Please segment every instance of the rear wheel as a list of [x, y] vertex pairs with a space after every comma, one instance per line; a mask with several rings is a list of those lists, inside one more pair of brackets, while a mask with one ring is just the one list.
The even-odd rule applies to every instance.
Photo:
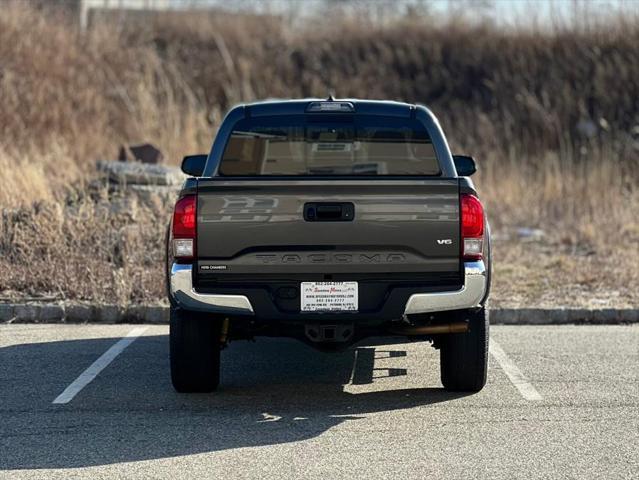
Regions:
[[183, 310], [178, 307], [170, 307], [170, 358], [171, 378], [175, 390], [182, 393], [197, 392], [213, 392], [219, 384], [220, 368], [220, 342], [221, 322], [217, 317]]
[[449, 334], [442, 338], [440, 350], [441, 382], [448, 391], [466, 391], [477, 392], [483, 388], [487, 378], [488, 356], [489, 326], [488, 312], [483, 308], [476, 310], [467, 310], [460, 312], [458, 320], [467, 320], [469, 324], [469, 331], [465, 333]]

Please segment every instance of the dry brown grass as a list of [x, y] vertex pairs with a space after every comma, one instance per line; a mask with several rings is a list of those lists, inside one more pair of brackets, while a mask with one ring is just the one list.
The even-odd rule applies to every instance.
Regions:
[[[177, 162], [184, 152], [203, 148], [210, 140], [211, 134], [204, 111], [183, 79], [178, 65], [163, 62], [155, 48], [146, 44], [128, 45], [115, 28], [97, 28], [84, 38], [67, 17], [31, 10], [22, 3], [3, 4], [0, 22], [0, 166], [28, 165], [28, 172], [17, 171], [3, 176], [0, 185], [0, 203], [6, 207], [28, 205], [33, 201], [51, 199], [75, 181], [81, 180], [92, 171], [97, 158], [114, 158], [120, 143], [153, 140], [173, 162]], [[15, 195], [15, 179], [27, 189]]]
[[82, 299], [122, 304], [159, 299], [164, 295], [163, 254], [167, 220], [170, 211], [166, 202], [141, 202], [138, 197], [111, 192], [105, 187], [92, 190], [89, 195], [85, 189], [69, 193], [64, 202], [40, 202], [31, 207], [3, 212], [0, 233], [0, 269], [9, 274], [4, 276], [0, 285], [5, 289], [4, 296], [12, 298], [37, 297], [43, 295], [61, 299]]
[[[5, 212], [0, 227], [0, 268], [11, 273], [0, 280], [0, 290], [18, 296], [51, 291], [62, 297], [127, 302], [160, 298], [163, 294], [161, 241], [168, 207], [136, 204], [133, 214], [114, 213], [106, 207], [115, 200], [106, 193], [86, 193], [97, 159], [114, 157], [121, 142], [150, 141], [159, 145], [174, 165], [184, 153], [206, 151], [225, 110], [236, 102], [258, 98], [324, 96], [330, 89], [344, 97], [396, 99], [427, 104], [438, 115], [455, 151], [475, 154], [481, 167], [476, 181], [488, 207], [496, 239], [496, 304], [548, 302], [548, 292], [563, 292], [552, 298], [573, 305], [584, 288], [603, 297], [617, 290], [621, 304], [639, 300], [626, 285], [636, 284], [639, 240], [637, 171], [639, 167], [639, 25], [622, 19], [615, 24], [542, 33], [538, 31], [502, 31], [489, 26], [435, 25], [426, 19], [404, 20], [385, 26], [344, 20], [294, 28], [275, 17], [202, 15], [157, 15], [142, 22], [120, 24], [105, 22], [82, 36], [68, 17], [31, 9], [19, 3], [3, 5], [0, 23], [0, 204]], [[524, 243], [512, 232], [519, 227], [542, 228], [547, 234], [537, 243]], [[587, 136], [580, 122], [593, 130]]]

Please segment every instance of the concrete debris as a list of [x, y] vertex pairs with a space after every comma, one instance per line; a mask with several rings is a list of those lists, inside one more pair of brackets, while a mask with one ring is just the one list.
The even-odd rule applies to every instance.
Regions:
[[516, 230], [517, 236], [521, 239], [525, 241], [538, 241], [542, 240], [545, 235], [545, 233], [543, 230], [539, 229], [525, 227], [521, 227]]
[[580, 119], [576, 125], [576, 129], [580, 136], [587, 138], [592, 138], [597, 135], [599, 129], [596, 123], [589, 119]]
[[98, 161], [97, 166], [98, 170], [106, 175], [111, 182], [123, 185], [144, 185], [179, 186], [184, 181], [185, 177], [179, 168], [160, 165], [147, 164], [139, 162]]

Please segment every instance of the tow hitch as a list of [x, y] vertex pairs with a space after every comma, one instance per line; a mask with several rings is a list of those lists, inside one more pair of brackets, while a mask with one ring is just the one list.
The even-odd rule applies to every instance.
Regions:
[[305, 326], [305, 334], [308, 339], [313, 342], [323, 343], [332, 342], [338, 343], [347, 342], [353, 337], [354, 331], [354, 327], [352, 324], [340, 325], [324, 325], [314, 324]]

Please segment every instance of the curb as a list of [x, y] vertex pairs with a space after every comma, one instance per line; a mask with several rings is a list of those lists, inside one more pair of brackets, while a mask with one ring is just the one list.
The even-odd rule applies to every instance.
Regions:
[[141, 324], [169, 324], [169, 307], [164, 305], [136, 305], [124, 306], [105, 304], [75, 303], [40, 303], [30, 302], [28, 303], [0, 303], [0, 323], [32, 323], [87, 324], [118, 324], [122, 323]]
[[599, 325], [631, 324], [639, 322], [639, 309], [611, 309], [563, 308], [498, 308], [490, 310], [490, 324], [513, 325], [563, 325], [567, 324], [584, 325], [588, 324]]
[[[0, 323], [106, 324], [130, 323], [135, 324], [169, 324], [169, 307], [165, 305], [137, 305], [123, 306], [104, 304], [74, 303], [43, 303], [29, 302], [27, 303], [0, 303]], [[542, 308], [492, 308], [490, 312], [491, 325], [542, 325], [587, 324], [606, 325], [639, 323], [639, 309], [602, 309]]]

